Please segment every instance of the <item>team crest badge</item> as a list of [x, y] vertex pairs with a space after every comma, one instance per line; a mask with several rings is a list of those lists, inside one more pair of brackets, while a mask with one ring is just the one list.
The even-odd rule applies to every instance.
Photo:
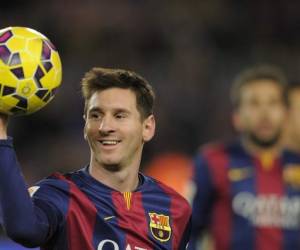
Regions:
[[162, 242], [165, 242], [169, 240], [171, 235], [171, 230], [169, 216], [164, 215], [162, 214], [152, 213], [148, 213], [150, 218], [150, 228], [151, 232], [155, 239], [156, 239]]

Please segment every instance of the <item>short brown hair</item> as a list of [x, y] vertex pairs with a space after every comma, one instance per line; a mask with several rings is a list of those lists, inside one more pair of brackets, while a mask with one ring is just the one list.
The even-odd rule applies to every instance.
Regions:
[[269, 65], [259, 65], [247, 69], [238, 74], [233, 83], [231, 89], [231, 100], [233, 107], [234, 108], [238, 108], [240, 104], [241, 98], [241, 88], [246, 85], [255, 81], [264, 80], [270, 80], [275, 82], [278, 86], [282, 87], [283, 91], [283, 98], [286, 103], [286, 91], [287, 81], [286, 77], [282, 71], [277, 67]]
[[86, 114], [87, 110], [88, 102], [93, 94], [98, 91], [100, 91], [115, 87], [119, 88], [128, 89], [132, 90], [135, 93], [136, 97], [137, 108], [141, 115], [142, 119], [144, 119], [153, 113], [153, 111], [155, 96], [154, 92], [150, 84], [143, 77], [136, 73], [132, 71], [120, 69], [114, 69], [95, 67], [86, 73], [81, 82], [82, 90], [82, 94], [84, 98], [85, 102], [85, 106], [84, 113]]

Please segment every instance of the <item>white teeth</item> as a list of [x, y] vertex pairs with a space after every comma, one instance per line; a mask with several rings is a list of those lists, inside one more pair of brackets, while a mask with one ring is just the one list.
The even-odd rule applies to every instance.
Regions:
[[117, 141], [113, 140], [115, 141], [110, 140], [107, 140], [103, 141], [99, 141], [104, 145], [115, 145], [119, 142]]

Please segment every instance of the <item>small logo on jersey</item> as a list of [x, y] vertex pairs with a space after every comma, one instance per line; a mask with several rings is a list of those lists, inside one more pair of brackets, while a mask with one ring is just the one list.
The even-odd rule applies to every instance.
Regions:
[[228, 172], [228, 177], [230, 181], [241, 181], [248, 178], [252, 176], [253, 171], [252, 168], [248, 167], [241, 167], [243, 168], [238, 168], [230, 169]]
[[151, 232], [155, 239], [156, 239], [162, 242], [165, 242], [169, 240], [171, 235], [171, 229], [169, 220], [169, 216], [167, 216], [162, 214], [152, 213], [148, 213], [150, 218], [150, 226]]
[[114, 216], [108, 216], [103, 218], [105, 219], [103, 220], [107, 221], [112, 219], [116, 217]]
[[33, 186], [29, 188], [28, 189], [29, 194], [32, 198], [33, 196], [36, 192], [37, 192], [40, 187], [38, 186]]
[[126, 206], [129, 211], [131, 207], [131, 203], [132, 193], [131, 192], [124, 192], [123, 195], [126, 205]]
[[300, 165], [296, 165], [290, 164], [286, 166], [283, 171], [283, 178], [286, 183], [294, 188], [300, 188]]

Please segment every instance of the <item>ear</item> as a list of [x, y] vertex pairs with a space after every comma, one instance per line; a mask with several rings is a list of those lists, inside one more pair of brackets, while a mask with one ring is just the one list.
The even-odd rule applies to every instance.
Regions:
[[143, 138], [143, 141], [146, 142], [151, 140], [155, 133], [155, 129], [156, 125], [154, 115], [149, 115], [143, 122], [143, 130], [142, 134]]
[[232, 115], [232, 123], [235, 130], [239, 132], [241, 131], [243, 126], [242, 125], [241, 118], [240, 120], [240, 115], [238, 110], [235, 110]]
[[83, 132], [85, 141], [86, 140], [87, 140], [86, 126], [87, 123], [86, 116], [84, 113], [83, 118], [85, 122]]

